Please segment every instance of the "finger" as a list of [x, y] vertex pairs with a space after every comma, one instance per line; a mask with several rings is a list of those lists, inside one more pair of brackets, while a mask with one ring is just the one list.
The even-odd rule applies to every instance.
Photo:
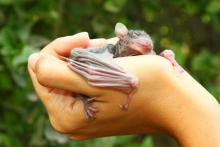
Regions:
[[119, 40], [118, 37], [113, 37], [115, 38], [105, 39], [105, 38], [91, 39], [90, 38], [88, 47], [102, 47], [108, 44], [112, 44], [115, 45], [118, 41]]
[[63, 90], [48, 88], [41, 85], [38, 81], [35, 74], [32, 69], [28, 66], [29, 73], [31, 77], [35, 90], [48, 113], [50, 120], [51, 124], [55, 130], [56, 130], [62, 133], [69, 133], [71, 129], [73, 124], [71, 119], [68, 119], [73, 116], [76, 117], [80, 120], [85, 117], [82, 114], [83, 111], [80, 106], [78, 101], [73, 97], [71, 92], [68, 92]]
[[97, 39], [91, 39], [89, 42], [88, 48], [89, 47], [95, 47], [93, 48], [98, 47], [102, 47], [106, 45], [107, 44], [107, 40], [103, 38], [99, 38]]
[[70, 53], [73, 48], [84, 48], [88, 47], [89, 43], [89, 36], [87, 32], [83, 32], [71, 36], [61, 37], [56, 39], [49, 44], [45, 47], [44, 48], [41, 52], [48, 53], [56, 56], [58, 55], [65, 56], [69, 56]]
[[[36, 54], [33, 54], [29, 57], [28, 68], [29, 73], [35, 90], [37, 94], [46, 108], [48, 112], [48, 113], [52, 115], [53, 113], [58, 111], [61, 113], [66, 109], [67, 110], [71, 107], [72, 109], [72, 104], [75, 103], [75, 100], [73, 96], [72, 97], [72, 93], [67, 91], [55, 89], [53, 88], [49, 88], [42, 85], [38, 82], [35, 72], [32, 70], [31, 63], [34, 62], [35, 62], [36, 58], [40, 58], [39, 53], [34, 53]], [[63, 110], [61, 111], [58, 110]]]
[[35, 64], [39, 58], [39, 53], [36, 53], [32, 54], [29, 58], [28, 65], [28, 69], [32, 82], [37, 94], [38, 94], [39, 97], [48, 97], [47, 92], [48, 94], [49, 89], [48, 88], [43, 86], [39, 84], [36, 78], [35, 74], [33, 70], [33, 68], [31, 64]]
[[87, 84], [86, 80], [76, 73], [69, 69], [66, 62], [60, 60], [55, 57], [48, 54], [41, 54], [41, 56], [37, 62], [35, 67], [36, 67], [35, 71], [38, 82], [44, 86], [53, 88], [62, 89], [73, 92], [80, 93], [90, 96], [95, 96], [99, 95], [100, 91], [96, 88], [92, 87]]
[[119, 40], [119, 38], [118, 37], [114, 37], [114, 38], [107, 39], [107, 44], [111, 44], [115, 45]]
[[[38, 81], [35, 74], [30, 65], [31, 64], [28, 64], [28, 69], [30, 77], [31, 77], [32, 83], [37, 94], [41, 101], [44, 105], [48, 113], [50, 114], [57, 108], [56, 106], [52, 106], [54, 98], [53, 100], [54, 96], [55, 97], [50, 91], [51, 89], [41, 85]], [[29, 57], [29, 61], [30, 60], [31, 57]], [[33, 54], [32, 56], [34, 56]], [[29, 63], [31, 62], [27, 62]]]

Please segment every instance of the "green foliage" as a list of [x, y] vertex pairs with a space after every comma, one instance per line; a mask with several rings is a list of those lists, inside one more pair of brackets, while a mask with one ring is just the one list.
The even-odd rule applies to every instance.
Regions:
[[[158, 142], [162, 141], [161, 137], [150, 137], [135, 135], [103, 138], [84, 141], [71, 141], [64, 136], [54, 132], [49, 123], [47, 115], [33, 90], [26, 68], [27, 60], [30, 54], [39, 50], [50, 41], [60, 36], [71, 35], [83, 31], [89, 31], [91, 38], [102, 37], [112, 37], [115, 23], [121, 21], [131, 28], [141, 29], [145, 30], [152, 36], [155, 43], [155, 48], [157, 53], [166, 48], [174, 49], [178, 62], [198, 80], [220, 101], [220, 55], [219, 50], [220, 44], [219, 40], [220, 36], [220, 2], [217, 0], [201, 0], [196, 2], [192, 0], [171, 0], [167, 1], [157, 0], [139, 0], [135, 1], [129, 0], [105, 0], [107, 1], [95, 0], [88, 1], [46, 0], [0, 0], [0, 102], [0, 146], [9, 147], [48, 146], [67, 146], [72, 147], [78, 146], [85, 147], [114, 146], [137, 147], [141, 146], [148, 147], [158, 147]], [[164, 146], [176, 146], [168, 143], [164, 142]]]
[[127, 2], [127, 0], [119, 0], [121, 1], [117, 0], [107, 0], [104, 4], [104, 8], [108, 11], [114, 13], [115, 13], [119, 12], [122, 8]]

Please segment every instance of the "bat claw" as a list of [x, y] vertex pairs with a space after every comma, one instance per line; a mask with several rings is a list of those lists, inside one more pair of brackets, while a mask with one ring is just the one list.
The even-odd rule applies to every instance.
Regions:
[[91, 103], [96, 101], [95, 97], [94, 98], [90, 98], [86, 100], [88, 101], [86, 102]]
[[127, 110], [129, 106], [131, 100], [134, 93], [134, 91], [130, 91], [128, 94], [127, 98], [122, 102], [123, 103], [119, 105], [120, 108], [124, 110]]
[[93, 102], [97, 101], [94, 99], [96, 98], [90, 98], [86, 100], [84, 106], [86, 114], [87, 121], [88, 120], [95, 119], [96, 118], [95, 115], [98, 111], [98, 108], [97, 107], [93, 105]]
[[88, 120], [93, 119], [95, 119], [95, 113], [94, 115], [95, 112], [89, 109], [86, 110], [86, 115]]
[[97, 107], [93, 106], [89, 106], [88, 109], [89, 110], [96, 113], [97, 111], [98, 113], [98, 111]]
[[160, 57], [161, 56], [167, 59], [172, 65], [177, 73], [180, 74], [184, 72], [184, 69], [179, 65], [175, 59], [175, 53], [171, 50], [167, 49], [163, 51], [160, 53]]
[[92, 120], [96, 118], [95, 115], [98, 111], [98, 109], [95, 105], [94, 107], [94, 102], [96, 102], [96, 98], [95, 97], [91, 98], [85, 95], [79, 94], [75, 96], [80, 99], [83, 103], [84, 107], [84, 110], [86, 117], [87, 120]]
[[127, 110], [129, 106], [129, 103], [126, 101], [123, 102], [123, 103], [119, 105], [120, 108], [124, 110]]
[[128, 105], [120, 104], [119, 107], [124, 110], [127, 110], [128, 109]]

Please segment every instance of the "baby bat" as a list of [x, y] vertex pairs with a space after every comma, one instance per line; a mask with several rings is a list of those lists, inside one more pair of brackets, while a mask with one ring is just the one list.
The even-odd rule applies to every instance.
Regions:
[[[68, 62], [68, 67], [72, 70], [84, 77], [90, 85], [98, 87], [107, 87], [117, 89], [127, 94], [127, 98], [124, 100], [120, 106], [123, 109], [127, 109], [131, 100], [133, 94], [139, 83], [139, 79], [134, 75], [125, 69], [114, 62], [113, 58], [120, 57], [129, 56], [133, 56], [147, 54], [156, 54], [153, 50], [153, 42], [151, 38], [148, 34], [143, 31], [135, 30], [128, 30], [125, 25], [121, 23], [117, 23], [115, 27], [115, 33], [119, 40], [115, 45], [109, 44], [103, 47], [97, 48], [89, 48], [85, 49], [81, 48], [76, 48], [72, 50], [69, 58], [60, 57]], [[95, 118], [95, 114], [98, 110], [93, 104], [96, 98], [91, 98], [85, 95], [77, 94], [77, 97], [83, 101], [86, 115], [86, 118], [89, 119]], [[164, 52], [160, 55], [166, 58], [171, 62], [173, 66], [177, 65], [174, 58], [174, 53], [169, 50]]]

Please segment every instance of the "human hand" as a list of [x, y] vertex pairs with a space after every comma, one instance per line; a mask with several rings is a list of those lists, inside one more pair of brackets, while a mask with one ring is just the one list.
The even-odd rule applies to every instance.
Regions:
[[[178, 76], [173, 69], [171, 64], [165, 59], [159, 56], [153, 55], [148, 55], [128, 57], [114, 59], [117, 63], [137, 76], [140, 80], [139, 86], [133, 97], [130, 105], [127, 111], [120, 110], [119, 105], [127, 95], [119, 91], [113, 89], [92, 87], [88, 85], [84, 79], [69, 69], [64, 62], [55, 57], [59, 55], [68, 56], [72, 48], [81, 47], [85, 48], [91, 46], [100, 46], [109, 42], [104, 39], [90, 40], [86, 33], [76, 34], [77, 35], [57, 39], [44, 48], [41, 52], [30, 57], [28, 68], [36, 91], [46, 108], [48, 112], [51, 123], [55, 129], [69, 136], [74, 139], [85, 139], [103, 136], [126, 134], [130, 134], [160, 132], [165, 132], [175, 136], [175, 133], [182, 129], [178, 124], [182, 118], [186, 118], [185, 114], [194, 110], [194, 105], [197, 108], [202, 105], [204, 101], [201, 100], [185, 99], [184, 91], [182, 91], [188, 83], [186, 82], [192, 80], [187, 73]], [[99, 111], [96, 115], [96, 119], [91, 121], [87, 121], [83, 112], [83, 107], [81, 101], [77, 101], [74, 97], [73, 93], [80, 93], [92, 97], [96, 97], [95, 105], [98, 107]], [[216, 102], [210, 98], [209, 102], [215, 104]], [[204, 94], [209, 96], [205, 91]], [[197, 92], [201, 90], [197, 88]]]

